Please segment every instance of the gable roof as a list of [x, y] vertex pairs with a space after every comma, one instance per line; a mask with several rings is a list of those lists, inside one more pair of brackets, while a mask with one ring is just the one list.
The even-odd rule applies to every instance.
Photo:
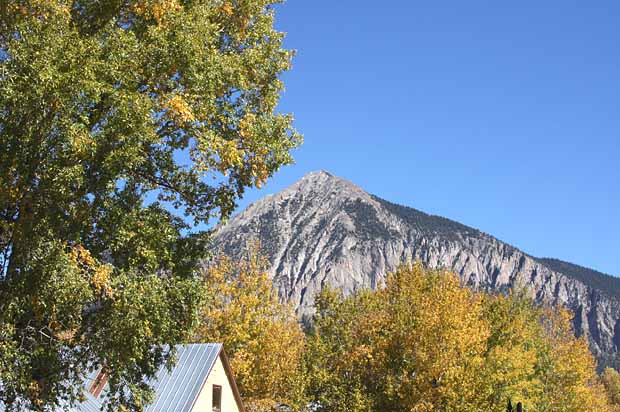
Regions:
[[225, 371], [227, 377], [229, 382], [238, 407], [239, 412], [245, 412], [245, 410], [233, 373], [226, 353], [222, 347], [220, 354]]
[[[221, 344], [214, 343], [198, 344], [176, 345], [177, 357], [177, 362], [170, 372], [165, 365], [161, 366], [154, 378], [146, 381], [153, 389], [155, 394], [153, 402], [146, 408], [144, 412], [190, 412], [207, 379], [217, 360], [221, 356], [224, 367], [240, 411], [244, 411], [236, 384], [225, 353]], [[105, 398], [106, 389], [103, 391], [100, 397], [96, 398], [87, 390], [96, 380], [99, 371], [93, 371], [84, 378], [84, 391], [85, 401], [72, 407], [60, 407], [66, 412], [100, 412]], [[4, 412], [4, 406], [0, 403], [0, 412]]]

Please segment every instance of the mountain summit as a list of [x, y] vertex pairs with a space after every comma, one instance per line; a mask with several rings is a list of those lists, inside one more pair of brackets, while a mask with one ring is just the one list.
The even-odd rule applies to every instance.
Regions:
[[295, 304], [300, 315], [311, 315], [314, 298], [324, 285], [330, 285], [348, 294], [362, 288], [378, 288], [384, 284], [386, 275], [403, 262], [420, 261], [432, 268], [442, 267], [456, 272], [465, 284], [475, 289], [500, 292], [515, 288], [527, 288], [536, 301], [565, 305], [575, 312], [574, 326], [577, 335], [587, 334], [593, 352], [603, 364], [616, 364], [620, 343], [620, 280], [585, 268], [556, 260], [534, 258], [516, 248], [478, 230], [451, 220], [392, 203], [369, 194], [353, 183], [324, 171], [310, 173], [285, 190], [257, 201], [215, 231], [213, 240], [217, 248], [233, 256], [247, 249], [249, 243], [258, 240], [271, 265], [270, 273], [280, 297]]

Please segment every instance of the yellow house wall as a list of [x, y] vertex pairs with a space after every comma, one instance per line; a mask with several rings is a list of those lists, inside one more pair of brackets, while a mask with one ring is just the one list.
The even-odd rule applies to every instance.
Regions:
[[222, 388], [222, 407], [221, 412], [239, 412], [230, 383], [226, 374], [221, 358], [220, 356], [216, 362], [203, 387], [196, 401], [192, 412], [212, 412], [212, 385], [220, 385]]

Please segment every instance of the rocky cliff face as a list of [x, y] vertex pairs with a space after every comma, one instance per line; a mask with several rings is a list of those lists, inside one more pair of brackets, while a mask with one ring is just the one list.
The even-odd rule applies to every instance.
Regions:
[[292, 186], [278, 194], [265, 197], [231, 219], [225, 226], [218, 228], [214, 236], [214, 245], [232, 256], [246, 249], [250, 241], [259, 240], [272, 265], [270, 270], [274, 284], [283, 300], [293, 301], [301, 315], [311, 314], [315, 296], [324, 285], [331, 285], [349, 293], [362, 288], [377, 288], [384, 284], [386, 275], [402, 262], [420, 260], [430, 267], [447, 268], [459, 274], [465, 284], [478, 289], [502, 291], [515, 287], [526, 287], [537, 301], [566, 305], [575, 312], [575, 327], [577, 335], [586, 334], [590, 340], [592, 351], [605, 364], [615, 364], [620, 344], [620, 299], [612, 293], [592, 286], [596, 284], [560, 271], [561, 265], [544, 265], [545, 260], [533, 258], [513, 247], [477, 230], [450, 220], [391, 203], [371, 195], [346, 180], [322, 171], [309, 174]]

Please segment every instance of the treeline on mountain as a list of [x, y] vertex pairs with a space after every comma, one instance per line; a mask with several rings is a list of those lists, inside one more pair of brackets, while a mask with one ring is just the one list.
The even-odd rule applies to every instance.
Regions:
[[535, 305], [523, 294], [497, 295], [475, 292], [462, 286], [457, 276], [449, 272], [424, 269], [421, 264], [403, 265], [389, 277], [385, 288], [378, 291], [365, 290], [346, 298], [336, 290], [324, 289], [316, 299], [316, 313], [306, 331], [297, 323], [291, 306], [280, 304], [265, 270], [265, 262], [251, 252], [238, 263], [226, 257], [217, 257], [203, 272], [210, 298], [196, 340], [223, 340], [229, 354], [247, 409], [252, 412], [277, 410], [329, 412], [430, 411], [470, 410], [481, 411], [505, 411], [509, 402], [515, 406], [521, 401], [525, 411], [564, 412], [616, 412], [620, 404], [620, 378], [615, 370], [608, 369], [598, 377], [594, 359], [584, 338], [575, 338], [570, 322], [571, 314], [563, 309]]
[[550, 269], [564, 274], [578, 280], [591, 287], [609, 295], [620, 299], [620, 279], [616, 277], [591, 269], [567, 262], [552, 258], [533, 258], [535, 259]]
[[[420, 230], [426, 233], [440, 233], [449, 238], [455, 238], [460, 234], [477, 236], [481, 235], [481, 231], [440, 216], [430, 215], [410, 207], [399, 205], [385, 200], [375, 196], [372, 197], [380, 203], [388, 210]], [[531, 257], [551, 270], [561, 273], [605, 294], [620, 299], [620, 278], [613, 276], [588, 268], [567, 262], [552, 258], [545, 258]], [[385, 235], [385, 228], [373, 232], [377, 236]]]
[[458, 233], [477, 236], [481, 233], [480, 231], [460, 223], [444, 217], [428, 214], [413, 208], [390, 202], [376, 196], [371, 196], [378, 202], [388, 210], [424, 233], [428, 233], [435, 234], [440, 233], [450, 238], [458, 237]]

